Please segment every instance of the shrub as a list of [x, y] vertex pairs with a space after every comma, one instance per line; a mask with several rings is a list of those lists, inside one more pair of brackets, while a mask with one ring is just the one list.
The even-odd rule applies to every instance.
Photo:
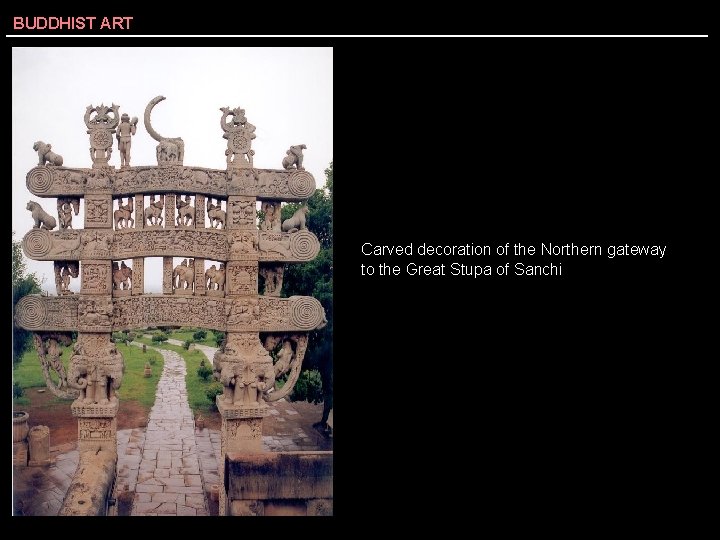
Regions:
[[221, 383], [214, 383], [210, 385], [206, 391], [206, 395], [208, 399], [211, 403], [212, 410], [216, 410], [216, 403], [215, 399], [217, 395], [221, 395], [223, 392], [223, 387]]
[[202, 341], [206, 339], [207, 333], [205, 330], [199, 330], [193, 334], [193, 339], [196, 341]]
[[19, 398], [23, 396], [24, 392], [23, 388], [16, 382], [14, 382], [13, 385], [13, 398]]
[[225, 333], [223, 332], [214, 332], [216, 346], [221, 348], [225, 339]]
[[154, 357], [150, 357], [148, 361], [150, 365], [155, 365], [156, 363], [156, 359]]
[[168, 340], [168, 336], [164, 334], [160, 334], [158, 335], [153, 335], [152, 338], [151, 338], [153, 342], [164, 342]]
[[127, 339], [126, 335], [122, 332], [114, 332], [112, 335], [112, 341], [115, 343], [126, 343]]
[[185, 350], [189, 350], [189, 348], [193, 341], [187, 340], [183, 343], [183, 347]]
[[208, 381], [210, 377], [213, 373], [213, 369], [205, 365], [201, 365], [198, 367], [197, 372], [198, 376], [204, 381]]
[[133, 342], [136, 337], [136, 334], [132, 332], [131, 332], [126, 335], [126, 339], [127, 343]]
[[302, 371], [292, 392], [290, 397], [291, 401], [303, 401], [303, 400], [317, 404], [323, 400], [321, 375], [319, 371], [314, 369]]

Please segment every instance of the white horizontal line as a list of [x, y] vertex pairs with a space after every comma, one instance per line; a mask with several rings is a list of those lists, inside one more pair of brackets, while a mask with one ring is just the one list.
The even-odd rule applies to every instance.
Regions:
[[413, 38], [422, 37], [440, 38], [465, 37], [569, 37], [573, 38], [578, 37], [620, 37], [710, 37], [707, 35], [153, 35], [131, 34], [91, 34], [80, 33], [71, 35], [65, 34], [58, 35], [46, 34], [9, 34], [4, 36], [21, 38], [28, 37], [44, 37], [63, 38], [67, 37], [112, 38], [122, 37], [127, 38], [143, 37], [160, 38], [175, 38], [179, 37], [200, 38], [224, 38], [228, 37], [245, 38], [286, 37], [294, 38], [298, 37], [313, 38], [334, 38], [353, 37], [372, 38], [397, 37]]

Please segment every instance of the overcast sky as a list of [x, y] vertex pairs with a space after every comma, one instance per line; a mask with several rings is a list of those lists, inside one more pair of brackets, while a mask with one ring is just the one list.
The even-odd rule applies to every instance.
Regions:
[[[164, 137], [182, 137], [185, 143], [184, 165], [224, 169], [227, 144], [220, 127], [221, 107], [244, 107], [249, 122], [256, 126], [254, 165], [259, 168], [279, 168], [286, 151], [291, 145], [306, 144], [304, 166], [315, 178], [319, 188], [324, 182], [324, 171], [333, 159], [333, 68], [332, 48], [50, 48], [13, 48], [12, 189], [12, 228], [18, 241], [32, 228], [33, 220], [24, 206], [33, 199], [57, 219], [56, 198], [37, 198], [26, 189], [26, 173], [37, 164], [38, 157], [32, 146], [38, 140], [52, 144], [52, 150], [63, 156], [65, 167], [91, 167], [89, 140], [83, 118], [87, 105], [119, 104], [121, 113], [139, 117], [137, 134], [132, 139], [131, 166], [156, 165], [155, 148], [157, 144], [144, 129], [143, 112], [149, 101], [160, 94], [168, 98], [152, 109], [153, 128]], [[145, 258], [145, 292], [162, 292], [162, 258]], [[43, 289], [55, 295], [53, 261], [27, 261], [28, 270], [44, 278]], [[119, 168], [120, 157], [115, 139], [110, 164]], [[73, 217], [73, 228], [83, 228], [84, 217], [82, 203], [80, 214]], [[79, 292], [80, 278], [71, 281], [71, 290]]]

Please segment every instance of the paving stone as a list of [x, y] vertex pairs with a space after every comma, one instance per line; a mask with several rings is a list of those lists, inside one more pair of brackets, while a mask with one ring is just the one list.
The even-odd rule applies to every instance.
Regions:
[[153, 513], [153, 515], [157, 515], [156, 512], [158, 507], [164, 503], [146, 502], [139, 502], [133, 505], [132, 515], [150, 515], [147, 513]]
[[168, 486], [187, 486], [183, 477], [178, 478], [174, 478], [170, 477], [168, 478], [163, 478], [159, 479], [159, 482], [162, 482], [163, 485]]
[[196, 514], [196, 510], [197, 509], [179, 504], [177, 506], [177, 515], [183, 515], [194, 516], [198, 514]]
[[168, 493], [162, 492], [164, 493], [156, 493], [152, 494], [152, 502], [165, 503], [163, 502], [177, 503], [179, 502], [185, 504], [185, 495], [183, 494]]
[[166, 491], [172, 490], [172, 492], [186, 494], [204, 494], [204, 491], [202, 487], [198, 486], [177, 487], [173, 486], [167, 486]]
[[184, 485], [187, 486], [202, 486], [202, 483], [200, 475], [185, 475], [184, 481]]
[[163, 492], [163, 485], [157, 485], [145, 484], [137, 483], [135, 490], [138, 493], [156, 493]]

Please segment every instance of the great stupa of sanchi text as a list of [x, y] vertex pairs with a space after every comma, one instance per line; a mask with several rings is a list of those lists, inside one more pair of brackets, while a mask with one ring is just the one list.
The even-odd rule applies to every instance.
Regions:
[[[307, 333], [326, 324], [324, 309], [315, 298], [300, 296], [281, 298], [284, 264], [312, 260], [319, 252], [319, 239], [306, 228], [306, 204], [290, 218], [281, 223], [281, 202], [305, 202], [315, 190], [315, 178], [302, 167], [304, 145], [291, 146], [282, 160], [283, 169], [257, 169], [253, 164], [255, 129], [241, 108], [221, 108], [220, 127], [227, 142], [225, 171], [183, 165], [184, 140], [159, 136], [149, 120], [153, 107], [165, 98], [159, 95], [148, 104], [144, 117], [145, 128], [157, 142], [157, 166], [130, 166], [130, 150], [138, 119], [119, 114], [119, 105], [87, 107], [84, 118], [90, 142], [91, 168], [66, 167], [49, 144], [35, 142], [40, 163], [27, 173], [27, 188], [37, 197], [57, 197], [57, 221], [33, 200], [27, 205], [35, 224], [22, 241], [25, 256], [35, 260], [54, 261], [57, 296], [28, 295], [17, 304], [15, 324], [34, 333], [34, 339], [50, 389], [60, 397], [75, 398], [70, 409], [78, 419], [80, 465], [60, 513], [77, 513], [77, 499], [88, 495], [75, 485], [83, 469], [92, 470], [91, 455], [105, 455], [105, 468], [115, 474], [117, 394], [124, 372], [124, 359], [111, 340], [111, 332], [157, 326], [198, 326], [227, 332], [225, 342], [213, 359], [215, 373], [225, 391], [216, 400], [222, 419], [222, 452], [261, 452], [262, 419], [269, 412], [266, 403], [286, 396], [297, 382], [307, 345]], [[163, 257], [162, 294], [144, 293], [144, 256]], [[67, 374], [60, 360], [58, 342], [69, 344], [71, 331], [78, 331]], [[116, 135], [121, 164], [119, 169], [109, 164]], [[84, 228], [71, 223], [84, 203]], [[70, 280], [80, 277], [80, 294], [70, 291]], [[275, 389], [276, 378], [290, 372], [283, 388]], [[258, 273], [265, 278], [264, 294], [258, 294]], [[58, 372], [57, 385], [46, 375], [51, 370]], [[257, 225], [257, 201], [265, 218]], [[278, 350], [276, 364], [268, 352]], [[174, 267], [172, 257], [184, 258]]]

